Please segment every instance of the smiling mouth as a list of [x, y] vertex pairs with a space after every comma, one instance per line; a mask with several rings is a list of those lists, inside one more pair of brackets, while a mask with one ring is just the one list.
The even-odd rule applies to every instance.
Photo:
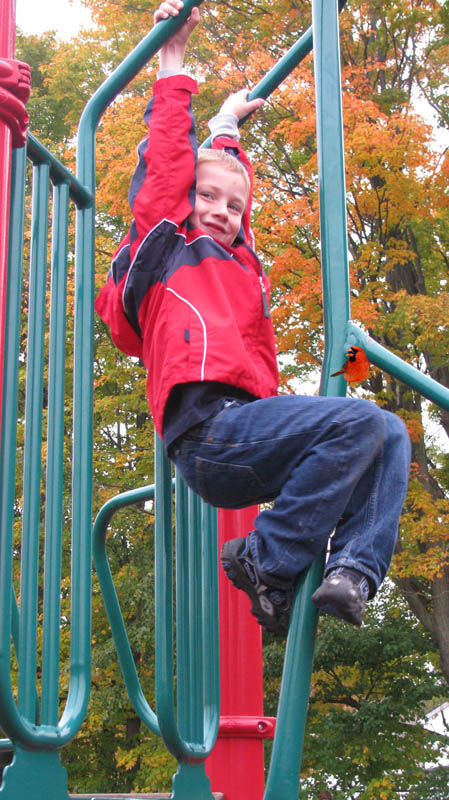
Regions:
[[216, 234], [225, 235], [226, 235], [226, 230], [223, 228], [219, 226], [212, 224], [208, 224], [207, 226], [209, 230]]

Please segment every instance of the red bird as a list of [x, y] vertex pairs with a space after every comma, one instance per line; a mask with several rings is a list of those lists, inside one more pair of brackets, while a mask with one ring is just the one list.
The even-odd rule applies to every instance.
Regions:
[[332, 374], [331, 377], [332, 377], [342, 374], [348, 383], [355, 383], [364, 380], [369, 374], [370, 365], [367, 357], [363, 349], [359, 347], [354, 346], [349, 348], [346, 352], [347, 359], [341, 370]]

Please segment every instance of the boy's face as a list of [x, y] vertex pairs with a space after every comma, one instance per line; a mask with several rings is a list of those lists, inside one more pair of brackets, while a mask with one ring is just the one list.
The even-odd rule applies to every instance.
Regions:
[[237, 172], [231, 171], [219, 163], [210, 161], [203, 161], [198, 165], [195, 207], [189, 219], [192, 224], [223, 244], [231, 246], [240, 229], [242, 216], [247, 202], [247, 189], [244, 177]]

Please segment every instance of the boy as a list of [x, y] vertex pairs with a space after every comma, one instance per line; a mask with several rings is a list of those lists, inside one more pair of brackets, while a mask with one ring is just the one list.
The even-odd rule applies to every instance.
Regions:
[[[360, 626], [367, 599], [373, 597], [388, 569], [397, 536], [398, 522], [407, 487], [410, 452], [409, 438], [400, 419], [369, 402], [344, 398], [277, 396], [278, 377], [274, 339], [268, 304], [269, 284], [254, 250], [249, 224], [251, 201], [251, 168], [238, 142], [238, 120], [261, 105], [263, 100], [246, 101], [246, 91], [231, 96], [211, 123], [213, 149], [198, 156], [190, 101], [197, 84], [181, 72], [186, 44], [199, 19], [199, 9], [193, 9], [188, 21], [160, 50], [160, 70], [146, 114], [150, 134], [139, 147], [139, 163], [129, 191], [134, 222], [114, 258], [108, 281], [97, 299], [96, 308], [110, 328], [113, 341], [125, 352], [143, 359], [148, 371], [147, 394], [156, 429], [163, 439], [168, 453], [191, 488], [213, 505], [234, 509], [274, 499], [274, 505], [258, 515], [250, 536], [225, 542], [220, 557], [230, 580], [250, 596], [253, 613], [264, 628], [277, 635], [287, 634], [294, 589], [300, 574], [325, 548], [334, 530], [324, 580], [311, 599], [320, 609]], [[165, 0], [155, 14], [155, 22], [178, 14], [183, 0]]]

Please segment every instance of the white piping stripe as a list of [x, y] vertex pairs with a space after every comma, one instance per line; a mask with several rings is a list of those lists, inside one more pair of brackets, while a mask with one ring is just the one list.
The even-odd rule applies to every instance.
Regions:
[[175, 291], [171, 288], [167, 286], [167, 291], [172, 293], [180, 300], [188, 305], [197, 315], [200, 321], [201, 325], [203, 329], [204, 343], [203, 355], [201, 367], [201, 380], [204, 380], [204, 376], [205, 364], [207, 348], [207, 337], [206, 326], [203, 319], [200, 314], [198, 310], [186, 299], [181, 296]]
[[154, 225], [152, 229], [148, 231], [144, 238], [141, 241], [130, 265], [124, 286], [122, 296], [122, 303], [124, 306], [123, 300], [123, 296], [126, 291], [129, 277], [140, 251], [140, 250], [147, 239], [162, 223], [167, 222], [172, 225], [176, 228], [178, 227], [177, 223], [171, 221], [166, 218], [164, 218]]

